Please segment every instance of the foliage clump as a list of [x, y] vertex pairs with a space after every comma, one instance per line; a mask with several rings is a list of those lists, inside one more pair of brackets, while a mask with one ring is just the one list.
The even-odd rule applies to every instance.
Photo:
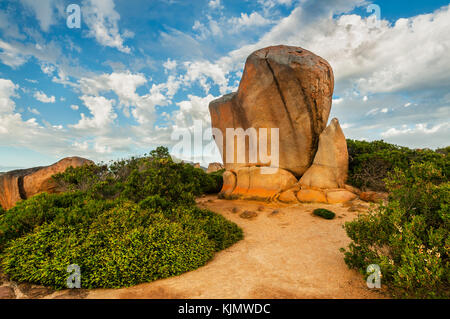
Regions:
[[317, 208], [319, 209], [315, 209], [313, 212], [314, 215], [321, 217], [325, 219], [333, 219], [335, 217], [335, 213], [329, 210], [322, 208]]
[[243, 235], [241, 229], [221, 216], [195, 207], [195, 197], [203, 193], [217, 191], [221, 186], [217, 174], [211, 176], [189, 164], [173, 162], [166, 148], [159, 147], [147, 156], [114, 162], [109, 165], [92, 165], [69, 169], [53, 177], [63, 192], [59, 194], [41, 194], [19, 203], [13, 208], [0, 214], [0, 247], [2, 268], [13, 280], [46, 285], [57, 289], [66, 288], [67, 266], [77, 264], [81, 270], [81, 288], [118, 288], [176, 275], [198, 268], [211, 259], [214, 253], [230, 246], [241, 239]]
[[431, 163], [442, 171], [443, 175], [448, 178], [450, 174], [450, 159], [446, 155], [448, 151], [449, 147], [433, 151], [429, 149], [411, 149], [387, 143], [383, 141], [375, 141], [371, 142], [363, 141], [359, 141], [348, 139], [347, 144], [349, 156], [349, 166], [348, 183], [364, 190], [369, 189], [377, 191], [386, 191], [387, 189], [384, 181], [387, 176], [397, 168], [403, 170], [408, 169], [412, 163]]
[[363, 274], [369, 264], [378, 264], [381, 268], [382, 282], [388, 286], [394, 295], [398, 297], [424, 298], [450, 298], [450, 261], [449, 257], [450, 243], [450, 183], [442, 170], [431, 163], [417, 163], [405, 170], [395, 169], [386, 180], [386, 185], [390, 193], [388, 204], [366, 214], [360, 215], [355, 221], [345, 223], [345, 228], [348, 235], [353, 241], [346, 250], [342, 249], [345, 254], [345, 261], [349, 267], [359, 269]]

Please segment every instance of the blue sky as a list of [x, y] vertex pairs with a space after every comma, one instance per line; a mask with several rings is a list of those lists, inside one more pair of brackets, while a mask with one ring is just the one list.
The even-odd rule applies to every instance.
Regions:
[[[383, 139], [390, 142], [411, 147], [442, 147], [450, 144], [450, 10], [448, 1], [274, 0], [261, 1], [223, 0], [184, 1], [170, 0], [82, 0], [3, 0], [0, 4], [0, 170], [50, 164], [66, 156], [78, 155], [101, 161], [145, 153], [159, 145], [173, 146], [171, 135], [174, 129], [192, 128], [195, 120], [201, 120], [205, 128], [209, 126], [208, 102], [217, 97], [236, 90], [246, 57], [254, 50], [271, 45], [281, 44], [296, 45], [312, 51], [328, 60], [334, 69], [336, 85], [331, 118], [338, 117], [347, 137], [368, 140]], [[79, 4], [82, 13], [80, 29], [69, 29], [66, 24], [68, 4]], [[371, 4], [377, 4], [382, 12], [377, 24], [366, 8]], [[202, 162], [220, 160], [217, 154], [193, 159]]]

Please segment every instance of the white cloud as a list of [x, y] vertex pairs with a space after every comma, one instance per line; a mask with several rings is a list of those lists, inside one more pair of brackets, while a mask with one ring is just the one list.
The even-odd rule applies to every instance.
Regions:
[[153, 84], [148, 94], [140, 95], [136, 92], [137, 88], [147, 83], [146, 77], [142, 73], [134, 74], [128, 71], [126, 72], [114, 72], [110, 74], [104, 74], [88, 78], [83, 78], [79, 81], [81, 90], [83, 94], [92, 95], [98, 95], [105, 92], [113, 91], [119, 97], [119, 106], [123, 108], [124, 113], [127, 117], [131, 113], [138, 123], [143, 124], [151, 124], [155, 118], [155, 106], [164, 106], [168, 104], [173, 96], [178, 91], [181, 82], [174, 75], [169, 76], [166, 83]]
[[210, 118], [209, 109], [208, 107], [210, 102], [216, 98], [213, 95], [209, 94], [207, 96], [203, 97], [192, 95], [188, 95], [188, 99], [175, 104], [180, 108], [172, 114], [172, 119], [174, 122], [174, 127], [181, 128], [189, 128], [193, 126], [195, 120], [201, 120], [205, 124], [210, 124]]
[[400, 128], [391, 128], [382, 133], [381, 136], [390, 142], [402, 145], [408, 145], [411, 147], [422, 148], [426, 147], [433, 148], [448, 146], [450, 145], [448, 137], [450, 136], [450, 122], [443, 122], [445, 123], [436, 124], [431, 126], [424, 123], [417, 124], [414, 126], [404, 125]]
[[79, 106], [77, 105], [71, 105], [70, 108], [75, 111], [79, 110]]
[[39, 101], [43, 103], [55, 103], [56, 99], [55, 96], [47, 96], [44, 92], [40, 91], [36, 91], [34, 94], [34, 97]]
[[128, 31], [120, 35], [118, 23], [120, 19], [120, 15], [115, 9], [115, 5], [113, 0], [103, 0], [99, 1], [95, 0], [83, 0], [83, 20], [89, 28], [88, 36], [96, 39], [98, 43], [104, 46], [115, 48], [124, 53], [130, 53], [131, 49], [124, 45], [124, 38], [133, 36], [133, 34]]
[[204, 60], [203, 61], [185, 62], [184, 65], [187, 70], [186, 74], [182, 77], [185, 84], [189, 85], [190, 83], [197, 82], [201, 85], [205, 92], [205, 94], [209, 92], [211, 86], [208, 82], [208, 78], [212, 80], [214, 84], [218, 85], [220, 90], [221, 94], [225, 94], [230, 89], [228, 85], [227, 72], [220, 64], [216, 63], [212, 63], [208, 61]]
[[221, 0], [210, 0], [208, 4], [208, 6], [212, 9], [220, 9], [224, 7], [221, 4]]
[[263, 17], [263, 16], [256, 12], [252, 12], [249, 16], [247, 13], [241, 13], [241, 17], [234, 17], [230, 19], [228, 21], [233, 31], [234, 32], [238, 32], [242, 30], [247, 28], [264, 26], [273, 23], [272, 21]]
[[15, 103], [12, 99], [12, 97], [16, 97], [17, 95], [15, 91], [19, 88], [19, 86], [14, 84], [11, 80], [7, 79], [1, 79], [0, 77], [0, 115], [2, 114], [9, 113], [13, 112], [15, 108]]
[[172, 60], [169, 58], [163, 65], [164, 68], [168, 70], [172, 70], [176, 69], [177, 65], [177, 61], [173, 60]]
[[52, 64], [46, 63], [42, 63], [41, 65], [41, 69], [44, 74], [49, 75], [49, 76], [53, 74], [56, 69]]
[[3, 64], [7, 65], [13, 68], [20, 66], [26, 62], [27, 58], [23, 56], [21, 50], [14, 46], [10, 44], [5, 42], [0, 39], [0, 48], [3, 52], [0, 52], [0, 60], [1, 60]]
[[85, 130], [90, 129], [99, 130], [108, 128], [111, 123], [116, 119], [117, 115], [114, 113], [113, 106], [115, 102], [113, 99], [109, 100], [102, 96], [88, 96], [84, 95], [79, 98], [84, 102], [84, 104], [89, 110], [92, 115], [91, 118], [86, 117], [84, 113], [81, 113], [81, 117], [80, 121], [76, 124], [71, 127], [78, 129]]
[[338, 99], [333, 99], [332, 102], [333, 105], [337, 105], [342, 103], [344, 100], [343, 98], [336, 98]]
[[35, 114], [36, 115], [40, 115], [40, 113], [36, 108], [32, 108], [28, 107], [28, 111], [31, 113]]

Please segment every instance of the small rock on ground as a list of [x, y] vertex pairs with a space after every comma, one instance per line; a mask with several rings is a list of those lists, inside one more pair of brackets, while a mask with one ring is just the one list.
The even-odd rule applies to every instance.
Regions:
[[257, 213], [252, 211], [244, 211], [244, 212], [240, 214], [240, 217], [244, 219], [251, 219], [257, 217]]

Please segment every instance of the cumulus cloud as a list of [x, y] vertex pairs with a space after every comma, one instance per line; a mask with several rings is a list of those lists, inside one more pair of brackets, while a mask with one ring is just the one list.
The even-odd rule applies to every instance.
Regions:
[[103, 93], [111, 91], [115, 93], [119, 99], [119, 106], [123, 108], [124, 113], [127, 117], [131, 113], [138, 123], [143, 124], [148, 124], [153, 122], [155, 118], [155, 107], [168, 105], [170, 100], [179, 88], [180, 82], [175, 76], [169, 76], [167, 82], [158, 84], [153, 84], [148, 93], [141, 96], [136, 92], [137, 88], [147, 83], [146, 77], [140, 73], [135, 74], [128, 71], [126, 72], [114, 72], [110, 74], [104, 74], [88, 78], [82, 78], [79, 82], [81, 91], [85, 94], [96, 96]]
[[381, 136], [390, 142], [402, 145], [409, 145], [410, 147], [423, 148], [423, 147], [436, 148], [448, 146], [450, 133], [450, 121], [438, 124], [432, 125], [425, 123], [420, 123], [413, 126], [407, 125], [405, 124], [398, 128], [393, 127], [381, 133]]
[[1, 79], [0, 77], [0, 115], [2, 114], [9, 113], [13, 112], [15, 108], [15, 103], [12, 99], [13, 97], [17, 97], [16, 91], [19, 87], [18, 85], [14, 84], [11, 80], [7, 79]]
[[124, 45], [124, 39], [135, 35], [131, 32], [127, 31], [120, 33], [118, 24], [120, 19], [120, 15], [115, 9], [115, 4], [113, 0], [104, 0], [100, 1], [94, 0], [83, 0], [83, 20], [89, 28], [88, 36], [95, 38], [98, 43], [104, 46], [115, 48], [124, 53], [130, 53], [131, 49]]
[[86, 130], [99, 130], [103, 129], [108, 128], [111, 123], [115, 120], [117, 116], [113, 110], [113, 106], [115, 102], [113, 99], [107, 99], [102, 96], [88, 96], [84, 95], [79, 98], [84, 102], [84, 104], [89, 110], [92, 115], [90, 118], [86, 117], [84, 113], [81, 113], [81, 117], [80, 121], [76, 124], [72, 126], [77, 129]]
[[239, 32], [245, 29], [253, 27], [259, 27], [267, 25], [273, 23], [271, 20], [267, 19], [257, 12], [253, 12], [249, 15], [246, 13], [241, 13], [241, 17], [234, 17], [229, 19], [229, 23], [233, 32]]
[[34, 94], [34, 97], [39, 101], [43, 103], [55, 103], [56, 99], [55, 96], [47, 96], [44, 92], [40, 91], [36, 91]]
[[184, 67], [186, 68], [186, 72], [183, 77], [183, 81], [187, 86], [191, 83], [198, 82], [204, 90], [207, 95], [211, 87], [211, 85], [208, 80], [211, 80], [214, 84], [219, 86], [219, 91], [223, 94], [230, 90], [227, 77], [228, 71], [221, 66], [220, 64], [216, 63], [212, 63], [206, 60], [190, 62], [184, 62]]

